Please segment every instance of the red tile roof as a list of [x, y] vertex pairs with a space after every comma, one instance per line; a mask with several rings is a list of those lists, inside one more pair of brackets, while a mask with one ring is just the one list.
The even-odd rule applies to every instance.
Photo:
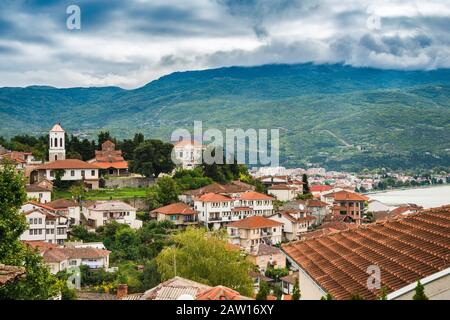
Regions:
[[196, 201], [207, 202], [222, 202], [233, 201], [233, 199], [229, 197], [220, 194], [212, 193], [208, 193], [200, 196], [195, 199]]
[[64, 131], [59, 123], [57, 124], [55, 124], [51, 130], [51, 132], [64, 132]]
[[233, 222], [228, 224], [227, 227], [239, 228], [246, 229], [256, 229], [261, 228], [274, 227], [283, 225], [282, 223], [274, 221], [264, 217], [258, 216], [252, 216], [244, 219]]
[[330, 198], [334, 198], [335, 201], [367, 201], [370, 199], [367, 197], [357, 193], [351, 192], [345, 190], [341, 190], [330, 194], [328, 194], [324, 197]]
[[239, 292], [238, 292], [227, 287], [221, 286], [218, 286], [211, 288], [197, 294], [196, 299], [197, 300], [241, 300], [241, 296], [240, 296]]
[[323, 192], [328, 191], [332, 189], [332, 187], [328, 185], [311, 185], [310, 187], [310, 191], [313, 192]]
[[41, 170], [49, 170], [54, 169], [52, 170], [63, 169], [98, 169], [98, 167], [93, 164], [88, 163], [81, 160], [75, 159], [67, 159], [65, 160], [59, 160], [52, 162], [47, 163], [37, 167], [36, 169]]
[[167, 215], [173, 215], [177, 214], [182, 215], [188, 215], [197, 214], [197, 212], [187, 205], [187, 204], [179, 202], [179, 203], [170, 204], [166, 206], [155, 209], [150, 212], [155, 213], [159, 213]]
[[365, 299], [375, 299], [380, 293], [379, 289], [368, 290], [367, 285], [367, 267], [375, 265], [381, 269], [381, 288], [385, 287], [390, 293], [430, 275], [450, 267], [450, 206], [432, 209], [391, 220], [382, 221], [339, 232], [288, 244], [282, 246], [286, 254], [290, 256], [317, 284], [336, 299], [350, 299], [352, 295], [359, 294]]
[[128, 169], [128, 162], [126, 161], [111, 161], [113, 162], [105, 161], [101, 161], [96, 162], [93, 162], [91, 163], [100, 169], [107, 169], [111, 168], [118, 169]]
[[276, 185], [272, 185], [272, 186], [267, 189], [269, 190], [296, 190], [295, 188], [290, 186], [286, 184], [278, 184]]
[[56, 209], [66, 209], [70, 207], [77, 207], [78, 205], [76, 201], [68, 199], [59, 199], [46, 203], [47, 206]]
[[311, 199], [307, 201], [307, 206], [312, 207], [324, 207], [328, 206], [328, 203], [318, 200], [314, 199], [313, 199]]
[[243, 200], [274, 200], [274, 198], [265, 194], [253, 191], [249, 191], [242, 193], [238, 199]]

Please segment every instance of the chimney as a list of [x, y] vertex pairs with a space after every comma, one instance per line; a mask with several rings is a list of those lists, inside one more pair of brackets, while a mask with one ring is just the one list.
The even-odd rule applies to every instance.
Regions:
[[125, 297], [128, 293], [128, 288], [127, 284], [119, 284], [117, 288], [117, 292], [116, 293], [117, 299], [121, 299]]

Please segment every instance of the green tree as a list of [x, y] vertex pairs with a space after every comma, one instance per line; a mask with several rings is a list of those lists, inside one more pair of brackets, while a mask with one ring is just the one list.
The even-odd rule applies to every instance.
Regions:
[[425, 293], [425, 289], [423, 285], [419, 280], [415, 289], [415, 293], [413, 297], [413, 300], [429, 300]]
[[333, 300], [333, 298], [331, 294], [327, 293], [326, 295], [321, 297], [321, 300]]
[[46, 300], [56, 296], [61, 292], [64, 284], [57, 280], [55, 276], [51, 274], [49, 270], [45, 265], [41, 257], [38, 253], [27, 248], [23, 251], [21, 250], [18, 254], [26, 271], [26, 277], [18, 281], [0, 288], [0, 299], [27, 300]]
[[378, 297], [378, 300], [387, 300], [388, 289], [387, 288], [383, 286], [381, 289], [380, 293]]
[[183, 191], [197, 189], [213, 183], [212, 179], [208, 177], [205, 177], [200, 167], [198, 167], [192, 170], [177, 170], [173, 177], [179, 187], [180, 191]]
[[158, 179], [155, 185], [149, 188], [147, 195], [147, 203], [149, 206], [149, 211], [159, 207], [173, 203], [178, 201], [178, 196], [180, 193], [178, 186], [174, 179], [167, 177], [163, 177]]
[[97, 144], [100, 148], [102, 144], [108, 140], [112, 140], [111, 136], [110, 135], [109, 131], [101, 131], [98, 135], [98, 140]]
[[193, 228], [188, 228], [184, 232], [173, 235], [174, 246], [163, 249], [156, 259], [158, 271], [161, 275], [162, 280], [170, 279], [176, 275], [212, 286], [223, 285], [238, 291], [244, 295], [251, 295], [253, 286], [249, 273], [252, 269], [252, 265], [247, 258], [242, 256], [239, 250], [229, 249], [224, 233], [209, 232], [205, 229]]
[[303, 194], [305, 194], [306, 195], [311, 193], [309, 186], [308, 178], [306, 174], [304, 174], [302, 175], [303, 189]]
[[267, 300], [267, 296], [269, 295], [270, 291], [268, 284], [265, 281], [261, 280], [259, 286], [259, 290], [255, 298], [257, 300]]
[[297, 278], [294, 285], [293, 290], [292, 299], [295, 300], [299, 300], [301, 296], [300, 290], [299, 287], [299, 279]]
[[173, 145], [169, 143], [165, 143], [159, 140], [147, 140], [135, 148], [133, 159], [131, 162], [131, 168], [133, 172], [139, 173], [144, 175], [147, 177], [158, 177], [160, 173], [170, 173], [175, 167], [175, 165], [171, 158], [171, 154], [173, 147]]
[[5, 264], [18, 265], [22, 262], [21, 254], [24, 250], [23, 246], [19, 239], [21, 235], [27, 228], [25, 217], [19, 213], [20, 206], [26, 201], [26, 193], [24, 187], [24, 179], [22, 174], [16, 173], [14, 166], [5, 162], [0, 165], [0, 253], [0, 262]]
[[140, 277], [144, 290], [155, 287], [156, 286], [160, 283], [161, 283], [161, 276], [159, 272], [158, 273], [157, 265], [155, 260], [149, 260], [144, 266], [144, 267], [143, 271]]

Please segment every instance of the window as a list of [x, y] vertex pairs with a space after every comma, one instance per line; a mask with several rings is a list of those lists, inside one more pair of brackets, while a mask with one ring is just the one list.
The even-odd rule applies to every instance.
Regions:
[[63, 147], [63, 138], [60, 138], [60, 147]]
[[43, 234], [42, 233], [42, 229], [39, 229], [39, 235]]
[[170, 215], [170, 219], [171, 221], [175, 221], [177, 217], [175, 216], [177, 215]]
[[95, 170], [92, 170], [91, 172], [91, 176], [95, 176], [96, 174], [95, 175]]
[[39, 224], [42, 224], [42, 218], [39, 218], [38, 222], [39, 220]]
[[71, 170], [71, 175], [72, 177], [75, 176], [75, 171], [73, 170]]
[[[50, 173], [50, 177], [54, 177], [54, 171], [51, 170]], [[55, 160], [57, 160], [56, 157], [55, 155]]]
[[34, 218], [34, 224], [37, 224], [38, 223], [38, 219], [36, 218]]
[[33, 235], [33, 230], [31, 228], [29, 231], [29, 235]]
[[54, 138], [54, 147], [58, 147], [58, 142], [57, 138]]
[[31, 218], [29, 218], [29, 224], [33, 224], [33, 219]]

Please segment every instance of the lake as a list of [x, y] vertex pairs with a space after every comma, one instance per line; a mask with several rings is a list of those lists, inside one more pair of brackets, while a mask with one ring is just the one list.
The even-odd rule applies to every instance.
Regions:
[[376, 193], [371, 193], [367, 194], [370, 198], [375, 199], [389, 205], [395, 205], [407, 203], [414, 203], [423, 207], [426, 208], [438, 207], [443, 205], [450, 204], [450, 185], [445, 185], [443, 186], [435, 186], [431, 187], [389, 191]]

